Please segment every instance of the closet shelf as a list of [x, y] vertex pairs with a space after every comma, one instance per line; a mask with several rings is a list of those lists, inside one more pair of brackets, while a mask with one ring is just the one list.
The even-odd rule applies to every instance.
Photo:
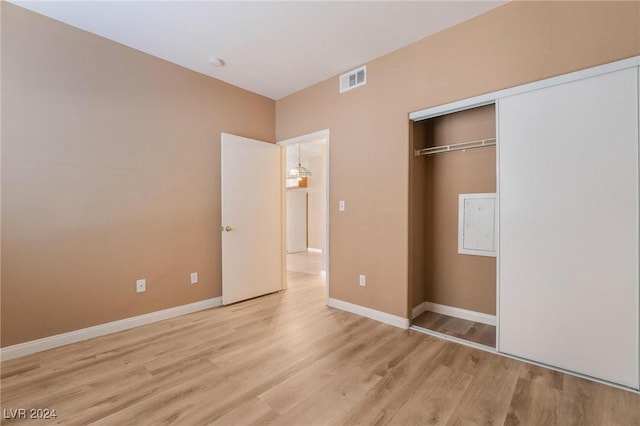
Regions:
[[478, 148], [489, 146], [494, 146], [496, 143], [496, 138], [492, 138], [488, 139], [485, 139], [454, 144], [425, 148], [418, 150], [413, 150], [416, 157], [420, 156], [424, 156], [443, 153], [469, 149]]

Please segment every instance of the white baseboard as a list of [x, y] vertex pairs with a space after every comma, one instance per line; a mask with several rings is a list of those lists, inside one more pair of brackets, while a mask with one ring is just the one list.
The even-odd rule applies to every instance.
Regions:
[[326, 277], [327, 275], [327, 274], [326, 270], [321, 270], [320, 273], [321, 277]]
[[329, 298], [326, 304], [331, 307], [349, 312], [362, 316], [400, 328], [404, 329], [408, 329], [410, 324], [409, 319], [369, 308], [359, 305], [354, 304], [337, 299]]
[[159, 321], [219, 306], [222, 304], [222, 297], [218, 297], [141, 315], [86, 328], [47, 337], [2, 348], [0, 350], [0, 359], [3, 361], [20, 357], [77, 342], [148, 324]]
[[427, 302], [422, 302], [421, 304], [417, 306], [412, 308], [412, 319], [414, 319], [426, 311], [427, 311]]
[[307, 250], [308, 252], [321, 253], [322, 253], [322, 249], [318, 248], [314, 248], [308, 247]]
[[446, 315], [471, 321], [496, 326], [496, 316], [479, 312], [429, 302], [424, 302], [412, 309], [412, 318], [415, 318], [424, 312], [429, 311]]

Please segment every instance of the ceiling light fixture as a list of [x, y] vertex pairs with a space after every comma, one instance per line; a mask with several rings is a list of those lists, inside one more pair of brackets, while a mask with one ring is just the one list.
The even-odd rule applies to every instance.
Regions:
[[300, 143], [298, 145], [298, 165], [290, 170], [287, 175], [287, 178], [295, 178], [299, 180], [303, 180], [302, 179], [312, 175], [311, 171], [305, 167], [301, 165]]
[[213, 57], [209, 59], [209, 64], [212, 66], [217, 67], [221, 67], [225, 65], [225, 62], [221, 58]]

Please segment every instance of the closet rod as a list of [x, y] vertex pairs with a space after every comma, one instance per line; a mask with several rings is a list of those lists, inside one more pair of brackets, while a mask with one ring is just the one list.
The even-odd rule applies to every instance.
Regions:
[[416, 157], [436, 154], [456, 151], [468, 149], [478, 148], [488, 146], [492, 146], [496, 144], [496, 138], [491, 138], [489, 139], [485, 139], [455, 144], [440, 146], [425, 148], [418, 150], [414, 150], [414, 154]]

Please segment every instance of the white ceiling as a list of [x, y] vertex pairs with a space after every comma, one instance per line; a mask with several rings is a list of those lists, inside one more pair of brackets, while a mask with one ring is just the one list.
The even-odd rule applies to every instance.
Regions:
[[[217, 1], [31, 1], [13, 0], [15, 4], [193, 70], [274, 99], [278, 99], [335, 75], [343, 73], [366, 62], [503, 4], [505, 1]], [[226, 63], [225, 67], [215, 68], [208, 64], [209, 57], [221, 57]]]

